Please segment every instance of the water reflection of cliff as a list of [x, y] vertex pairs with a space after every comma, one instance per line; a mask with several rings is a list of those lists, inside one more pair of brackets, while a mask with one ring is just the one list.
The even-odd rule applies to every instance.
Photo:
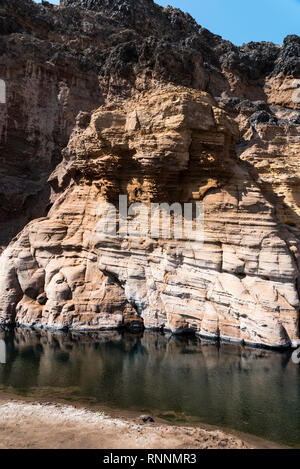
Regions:
[[283, 425], [288, 432], [294, 432], [300, 443], [300, 368], [293, 364], [290, 352], [277, 353], [273, 351], [241, 347], [237, 345], [205, 343], [194, 337], [175, 337], [148, 332], [137, 335], [116, 332], [92, 333], [68, 333], [17, 329], [1, 331], [0, 337], [6, 341], [7, 365], [0, 365], [0, 384], [2, 389], [13, 389], [29, 395], [39, 392], [46, 398], [56, 397], [106, 405], [126, 409], [153, 410], [160, 412], [173, 411], [195, 416], [208, 423], [222, 425], [250, 432], [255, 428], [255, 433], [279, 439]]

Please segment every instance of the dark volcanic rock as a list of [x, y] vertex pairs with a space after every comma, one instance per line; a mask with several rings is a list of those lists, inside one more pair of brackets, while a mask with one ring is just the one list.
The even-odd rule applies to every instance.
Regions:
[[[198, 25], [191, 16], [171, 7], [163, 8], [148, 0], [63, 0], [60, 6], [26, 0], [0, 0], [0, 79], [6, 82], [6, 103], [0, 106], [0, 250], [26, 225], [0, 257], [0, 320], [4, 323], [90, 330], [116, 328], [141, 329], [145, 327], [171, 330], [175, 334], [192, 331], [208, 337], [280, 347], [299, 345], [300, 200], [299, 159], [300, 152], [298, 83], [299, 73], [300, 37], [290, 35], [281, 47], [271, 43], [251, 43], [238, 47]], [[118, 236], [98, 237], [98, 206], [106, 200], [114, 203], [119, 193], [129, 195], [131, 201], [205, 201], [204, 243], [194, 243], [161, 239], [157, 242], [120, 241]]]
[[241, 47], [233, 48], [231, 51], [221, 57], [221, 64], [224, 69], [231, 69], [239, 72], [254, 80], [267, 75], [273, 70], [276, 60], [280, 53], [280, 48], [272, 43], [264, 42], [260, 43], [252, 42]]

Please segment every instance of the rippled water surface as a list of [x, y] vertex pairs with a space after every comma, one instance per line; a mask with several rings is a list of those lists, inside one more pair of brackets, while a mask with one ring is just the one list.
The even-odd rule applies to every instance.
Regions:
[[193, 337], [177, 338], [149, 332], [138, 335], [114, 332], [104, 333], [55, 333], [25, 329], [0, 330], [0, 339], [6, 356], [0, 359], [7, 362], [0, 365], [0, 390], [36, 398], [59, 399], [125, 410], [135, 410], [143, 412], [152, 412], [156, 415], [179, 422], [193, 417], [203, 422], [253, 434], [266, 439], [300, 447], [300, 366], [293, 363], [290, 352], [277, 352], [247, 348], [235, 345], [204, 343]]

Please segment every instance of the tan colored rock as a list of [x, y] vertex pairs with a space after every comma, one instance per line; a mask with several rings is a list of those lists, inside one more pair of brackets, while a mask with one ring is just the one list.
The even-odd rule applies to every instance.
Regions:
[[[202, 336], [276, 347], [295, 345], [299, 342], [299, 295], [297, 289], [298, 269], [295, 254], [298, 238], [276, 217], [275, 208], [249, 173], [248, 166], [236, 158], [235, 147], [238, 130], [236, 125], [208, 94], [180, 87], [169, 87], [142, 95], [138, 99], [102, 107], [93, 113], [90, 124], [85, 128], [75, 127], [61, 164], [51, 176], [54, 204], [47, 217], [30, 223], [2, 254], [0, 262], [0, 321], [49, 327], [92, 328], [98, 329], [116, 327], [129, 322], [138, 323], [142, 320], [147, 328], [167, 328], [177, 333], [191, 329]], [[119, 193], [128, 195], [130, 201], [163, 203], [203, 201], [205, 219], [203, 240], [166, 238], [162, 233], [158, 240], [145, 231], [139, 237], [129, 236], [121, 238], [116, 234], [99, 233], [99, 214], [105, 212], [108, 202], [117, 205]]]
[[264, 192], [274, 199], [277, 207], [278, 216], [282, 222], [293, 227], [297, 227], [300, 231], [300, 129], [299, 125], [268, 125], [265, 124], [256, 126], [256, 130], [247, 147], [241, 154], [241, 158], [249, 162], [257, 169]]
[[264, 92], [267, 98], [267, 101], [269, 104], [291, 109], [300, 109], [300, 81], [296, 79], [292, 76], [286, 76], [282, 72], [276, 76], [267, 77], [264, 87]]
[[[0, 79], [6, 82], [6, 103], [0, 104], [0, 253], [29, 221], [46, 215], [50, 207], [48, 178], [61, 159], [61, 151], [67, 143], [79, 112], [84, 111], [80, 119], [83, 125], [90, 111], [103, 104], [135, 96], [142, 91], [161, 88], [170, 83], [207, 91], [215, 97], [263, 100], [271, 105], [300, 109], [299, 65], [300, 43], [298, 36], [287, 36], [282, 46], [264, 42], [246, 44], [238, 47], [203, 28], [189, 15], [171, 7], [163, 8], [151, 0], [131, 0], [129, 9], [127, 0], [110, 1], [70, 0], [61, 1], [59, 6], [48, 2], [35, 2], [31, 0], [1, 0], [0, 7]], [[128, 129], [138, 129], [139, 125], [134, 112], [128, 119]]]

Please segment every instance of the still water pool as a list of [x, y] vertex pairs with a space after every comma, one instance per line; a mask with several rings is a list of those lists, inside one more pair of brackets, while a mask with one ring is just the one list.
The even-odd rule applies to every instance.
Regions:
[[194, 337], [174, 337], [157, 333], [145, 332], [138, 335], [118, 332], [96, 333], [61, 333], [26, 329], [0, 330], [0, 339], [5, 349], [5, 363], [0, 364], [0, 390], [37, 399], [64, 400], [126, 411], [151, 412], [155, 415], [178, 422], [197, 421], [253, 434], [260, 437], [300, 448], [300, 366], [293, 363], [290, 352], [278, 352], [241, 347], [237, 345], [205, 343]]

